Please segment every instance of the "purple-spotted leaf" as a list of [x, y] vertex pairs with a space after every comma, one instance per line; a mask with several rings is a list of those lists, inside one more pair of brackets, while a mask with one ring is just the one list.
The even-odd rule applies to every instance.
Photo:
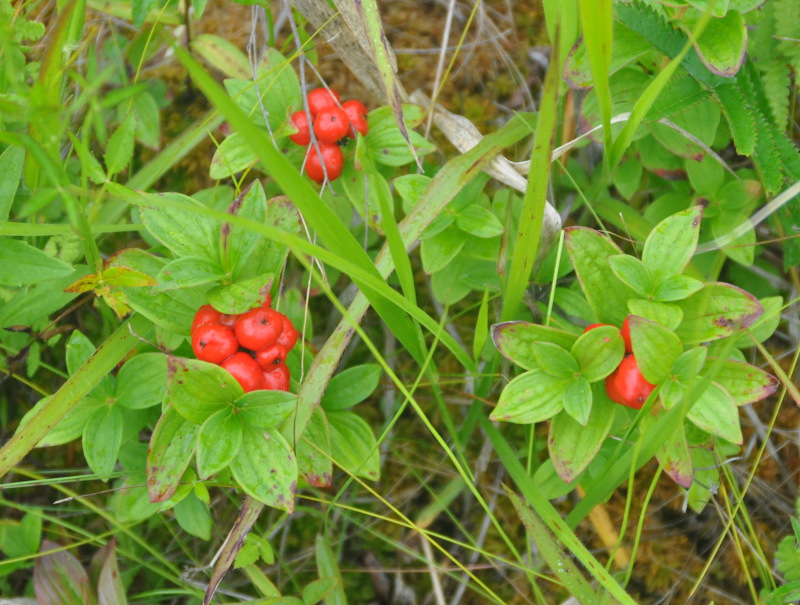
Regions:
[[340, 411], [327, 413], [330, 426], [331, 442], [331, 450], [335, 463], [348, 473], [375, 481], [380, 478], [380, 459], [376, 439], [370, 426], [362, 417], [352, 412]]
[[127, 600], [123, 584], [121, 578], [115, 549], [116, 545], [116, 540], [112, 540], [98, 552], [93, 560], [93, 564], [99, 564], [100, 568], [97, 584], [98, 605], [127, 605]]
[[642, 375], [652, 384], [658, 384], [670, 371], [675, 360], [683, 351], [683, 347], [679, 338], [671, 331], [659, 324], [631, 314], [629, 320], [632, 348]]
[[95, 605], [97, 602], [86, 571], [76, 557], [66, 550], [56, 550], [61, 548], [59, 544], [46, 540], [42, 540], [41, 552], [46, 553], [36, 559], [33, 576], [33, 582], [36, 599], [40, 605]]
[[257, 428], [267, 429], [279, 427], [291, 414], [296, 408], [298, 404], [296, 395], [288, 392], [271, 390], [257, 390], [245, 394], [235, 401], [237, 411], [243, 422]]
[[233, 476], [243, 491], [253, 498], [269, 506], [291, 513], [294, 508], [294, 498], [297, 482], [298, 472], [297, 463], [291, 447], [277, 430], [262, 430], [244, 426], [241, 447], [230, 465]]
[[537, 368], [529, 371], [517, 377], [507, 384], [500, 395], [498, 403], [491, 415], [490, 419], [522, 424], [529, 424], [542, 421], [553, 417], [563, 409], [563, 394], [569, 380], [554, 377]]
[[618, 279], [610, 267], [608, 258], [623, 253], [611, 240], [594, 230], [582, 227], [570, 227], [565, 230], [565, 244], [588, 303], [601, 322], [620, 326], [628, 313], [627, 300], [638, 297], [633, 290]]
[[569, 332], [559, 329], [521, 321], [511, 321], [493, 325], [491, 329], [492, 338], [496, 347], [501, 354], [514, 363], [527, 370], [538, 368], [537, 362], [532, 350], [532, 343], [537, 342], [548, 342], [567, 349], [571, 348], [578, 337]]
[[208, 291], [208, 301], [216, 309], [223, 313], [236, 314], [241, 314], [262, 304], [270, 292], [274, 278], [274, 274], [270, 273], [246, 279], [227, 285], [217, 286]]
[[711, 434], [736, 444], [742, 444], [743, 439], [739, 420], [738, 409], [732, 397], [722, 386], [715, 382], [711, 382], [702, 392], [699, 399], [693, 403], [687, 415], [688, 419], [698, 427]]
[[714, 381], [724, 388], [730, 395], [738, 406], [754, 403], [767, 397], [775, 392], [779, 383], [775, 377], [755, 366], [737, 361], [729, 360], [719, 361], [713, 358], [708, 358], [708, 366], [720, 364], [713, 376]]
[[201, 426], [186, 420], [170, 405], [159, 420], [151, 437], [147, 457], [147, 484], [151, 503], [161, 502], [170, 498], [175, 492], [187, 466], [195, 452], [197, 434]]
[[233, 404], [243, 393], [241, 385], [225, 370], [219, 366], [207, 362], [170, 356], [168, 360], [168, 401], [181, 416], [193, 423], [201, 424], [212, 414]]
[[332, 483], [333, 467], [331, 456], [331, 434], [329, 424], [323, 408], [317, 406], [305, 430], [296, 445], [296, 450], [299, 472], [302, 478], [311, 485], [317, 487], [330, 487]]
[[577, 340], [572, 347], [571, 353], [577, 360], [580, 366], [580, 373], [590, 382], [596, 382], [611, 374], [619, 365], [625, 353], [623, 341], [619, 329], [614, 326], [601, 326], [584, 333]]
[[[679, 485], [688, 489], [692, 484], [694, 473], [691, 457], [686, 438], [683, 424], [681, 424], [672, 436], [664, 441], [656, 452], [656, 457], [666, 474]], [[646, 431], [652, 423], [652, 416], [646, 416], [641, 419], [641, 431]]]
[[[548, 449], [555, 469], [559, 477], [568, 483], [572, 482], [591, 462], [611, 429], [617, 406], [605, 396], [596, 396], [593, 401], [588, 419], [584, 427], [565, 411], [555, 415], [551, 421], [548, 440]], [[603, 390], [603, 386], [599, 383], [592, 388]]]
[[538, 367], [548, 374], [557, 378], [563, 378], [568, 379], [576, 375], [580, 369], [578, 362], [569, 352], [562, 347], [551, 343], [541, 342], [534, 342], [531, 346], [532, 351], [537, 363]]
[[657, 284], [670, 277], [681, 274], [694, 254], [697, 244], [702, 214], [702, 206], [698, 205], [673, 215], [663, 220], [652, 230], [647, 239], [642, 254], [642, 261], [647, 268]]
[[695, 344], [726, 337], [751, 326], [763, 313], [763, 306], [753, 295], [733, 285], [722, 283], [708, 283], [703, 289], [686, 299], [673, 303], [683, 310], [683, 320], [676, 330], [676, 334], [684, 344]]
[[217, 473], [228, 466], [238, 452], [242, 442], [243, 428], [243, 422], [240, 416], [234, 412], [234, 408], [224, 408], [208, 417], [199, 430], [197, 442], [197, 471], [201, 479], [207, 478]]
[[584, 427], [587, 424], [592, 406], [592, 387], [588, 380], [583, 376], [579, 376], [570, 380], [567, 385], [562, 396], [563, 400], [564, 411]]

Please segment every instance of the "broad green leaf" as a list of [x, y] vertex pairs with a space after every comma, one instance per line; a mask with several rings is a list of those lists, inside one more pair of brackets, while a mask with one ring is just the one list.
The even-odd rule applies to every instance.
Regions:
[[[81, 436], [88, 420], [102, 403], [99, 399], [86, 397], [61, 419], [35, 447], [47, 447], [61, 445], [71, 442]], [[22, 417], [16, 432], [21, 432], [25, 426], [37, 412], [46, 406], [51, 397], [49, 396], [42, 399]]]
[[551, 418], [563, 409], [563, 393], [567, 386], [568, 381], [550, 376], [540, 369], [533, 369], [517, 377], [507, 384], [500, 395], [497, 405], [490, 416], [490, 420], [498, 420], [520, 424], [529, 424], [542, 421]]
[[538, 365], [532, 351], [532, 343], [537, 342], [548, 342], [564, 348], [571, 348], [577, 339], [576, 335], [559, 329], [521, 321], [511, 321], [498, 324], [494, 324], [491, 328], [492, 339], [499, 352], [509, 360], [527, 370], [537, 369]]
[[208, 505], [199, 500], [193, 493], [190, 493], [173, 508], [176, 520], [182, 529], [191, 535], [206, 541], [210, 540], [212, 528], [213, 524]]
[[[369, 155], [376, 163], [392, 167], [402, 166], [414, 162], [414, 156], [399, 129], [382, 131], [373, 135], [372, 128], [365, 139], [367, 146], [367, 151]], [[425, 155], [434, 151], [436, 147], [417, 132], [412, 130], [407, 132], [417, 156]]]
[[188, 288], [216, 282], [224, 278], [224, 272], [217, 262], [204, 257], [196, 256], [185, 256], [167, 263], [156, 276], [156, 284], [150, 292], [157, 293], [184, 288]]
[[648, 269], [656, 284], [660, 284], [664, 280], [670, 277], [681, 274], [693, 255], [696, 248], [699, 234], [702, 212], [702, 206], [698, 205], [664, 219], [652, 231], [646, 240], [642, 255], [642, 261]]
[[689, 490], [687, 499], [690, 508], [697, 513], [701, 513], [712, 497], [712, 489], [715, 493], [719, 482], [718, 460], [713, 452], [703, 447], [691, 447], [690, 453], [695, 471], [694, 480]]
[[243, 421], [233, 408], [224, 408], [209, 416], [200, 428], [197, 440], [197, 471], [200, 478], [205, 479], [219, 472], [228, 466], [238, 452], [242, 442], [243, 428]]
[[385, 177], [377, 171], [369, 170], [359, 170], [348, 162], [345, 167], [341, 176], [336, 183], [340, 183], [353, 207], [369, 226], [380, 235], [385, 235], [383, 212], [382, 208], [393, 209], [394, 205], [391, 189]]
[[[681, 424], [673, 435], [664, 441], [657, 451], [656, 456], [665, 473], [679, 485], [687, 489], [691, 486], [694, 475], [694, 471], [683, 424]], [[652, 422], [650, 416], [644, 416], [640, 421], [644, 431]]]
[[147, 228], [151, 235], [172, 251], [177, 256], [200, 256], [214, 261], [218, 260], [218, 245], [220, 226], [216, 221], [198, 213], [175, 209], [162, 203], [162, 200], [179, 202], [194, 207], [204, 207], [201, 203], [188, 196], [178, 193], [140, 193], [136, 201], [141, 205], [140, 214], [142, 222]]
[[102, 282], [113, 287], [138, 287], [155, 286], [157, 282], [149, 276], [141, 272], [124, 267], [116, 266], [110, 266], [101, 273]]
[[582, 227], [570, 227], [565, 230], [565, 243], [587, 301], [596, 314], [600, 322], [620, 326], [627, 315], [627, 301], [632, 298], [636, 298], [635, 292], [619, 280], [614, 274], [607, 260], [609, 256], [621, 254], [621, 250], [609, 239], [596, 231]]
[[670, 370], [670, 374], [675, 377], [681, 382], [688, 384], [690, 380], [699, 375], [703, 368], [707, 357], [707, 347], [701, 346], [684, 352], [675, 359]]
[[689, 345], [726, 337], [751, 326], [763, 313], [763, 308], [757, 299], [743, 290], [729, 284], [719, 283], [708, 283], [703, 289], [686, 299], [673, 303], [683, 310], [683, 320], [675, 332], [683, 343]]
[[732, 397], [722, 386], [715, 382], [711, 382], [703, 391], [698, 400], [694, 402], [687, 415], [688, 419], [698, 427], [711, 434], [722, 438], [733, 443], [741, 445], [743, 440], [739, 420], [738, 409]]
[[708, 366], [717, 366], [717, 370], [712, 377], [714, 381], [727, 391], [738, 406], [754, 403], [763, 399], [774, 393], [777, 389], [779, 382], [776, 378], [759, 368], [749, 364], [731, 360], [724, 360], [720, 361], [713, 358], [708, 358]]
[[490, 238], [500, 236], [504, 231], [503, 226], [499, 219], [489, 210], [480, 206], [473, 204], [462, 210], [457, 213], [455, 219], [456, 225], [462, 230], [476, 237], [483, 238]]
[[544, 342], [534, 342], [531, 346], [532, 351], [538, 367], [546, 373], [553, 377], [566, 379], [574, 377], [580, 370], [579, 362], [565, 349], [555, 344]]
[[125, 363], [120, 370], [117, 376], [115, 388], [116, 404], [129, 409], [143, 409], [162, 403], [166, 394], [167, 380], [167, 358], [165, 354], [152, 352], [137, 355]]
[[24, 148], [16, 146], [8, 146], [0, 156], [0, 221], [7, 221], [18, 189], [24, 163], [25, 153]]
[[67, 370], [70, 375], [74, 374], [95, 352], [96, 348], [89, 338], [78, 330], [72, 332], [66, 345], [66, 356]]
[[33, 586], [37, 601], [42, 605], [95, 605], [97, 602], [86, 571], [75, 556], [56, 543], [49, 540], [43, 540], [40, 552], [49, 554], [43, 554], [36, 559], [33, 574]]
[[179, 415], [173, 406], [168, 406], [159, 420], [151, 437], [147, 457], [147, 484], [150, 501], [154, 503], [166, 501], [174, 494], [191, 459], [194, 454], [200, 425], [188, 421]]
[[109, 178], [125, 169], [130, 163], [133, 157], [136, 120], [136, 114], [131, 111], [109, 139], [107, 148], [104, 157]]
[[563, 394], [563, 403], [564, 411], [568, 414], [582, 426], [587, 424], [593, 403], [592, 400], [592, 387], [588, 380], [582, 375], [572, 379], [568, 382]]
[[267, 505], [291, 513], [294, 508], [294, 498], [298, 474], [297, 463], [291, 448], [279, 431], [266, 431], [245, 427], [242, 438], [242, 443], [238, 453], [230, 465], [233, 476], [243, 491], [254, 499]]
[[304, 587], [302, 593], [302, 600], [305, 605], [316, 605], [326, 597], [336, 586], [339, 580], [333, 577], [325, 577], [311, 582]]
[[781, 319], [781, 312], [783, 305], [783, 298], [779, 296], [760, 299], [764, 312], [760, 318], [749, 328], [749, 335], [745, 334], [735, 341], [735, 346], [741, 348], [748, 348], [752, 346], [753, 342], [750, 336], [758, 342], [763, 342], [775, 332]]
[[246, 79], [251, 76], [250, 64], [245, 54], [229, 41], [219, 36], [203, 33], [193, 37], [191, 41], [191, 49], [198, 56], [206, 61], [214, 68], [220, 72], [226, 77]]
[[[686, 161], [685, 165], [688, 178], [696, 195], [700, 195], [715, 200], [719, 199], [724, 202], [726, 197], [721, 190], [725, 182], [725, 171], [723, 167], [716, 159], [709, 155], [705, 155], [701, 161]], [[739, 183], [739, 181], [732, 181], [731, 184], [735, 183]]]
[[[559, 477], [568, 483], [572, 482], [589, 464], [597, 453], [601, 445], [610, 432], [618, 406], [604, 396], [593, 397], [591, 409], [587, 423], [584, 427], [564, 410], [552, 418], [548, 440], [548, 450], [554, 467]], [[603, 385], [599, 384], [592, 388], [603, 390]]]
[[103, 481], [108, 481], [114, 469], [117, 459], [122, 439], [123, 419], [120, 407], [104, 405], [98, 408], [88, 419], [84, 428], [82, 442], [84, 455], [89, 466], [92, 470]]
[[333, 464], [331, 460], [331, 438], [330, 429], [326, 414], [321, 406], [317, 406], [302, 435], [296, 443], [296, 450], [299, 472], [302, 478], [311, 485], [317, 487], [330, 487], [332, 483], [333, 469]]
[[[222, 226], [220, 243], [221, 261], [224, 270], [233, 271], [233, 275], [240, 275], [248, 260], [262, 238], [257, 234], [236, 225], [226, 223]], [[265, 222], [267, 214], [267, 204], [266, 195], [260, 181], [256, 180], [236, 198], [228, 209], [229, 214], [249, 219], [261, 224]]]
[[628, 308], [631, 314], [645, 318], [658, 323], [674, 331], [680, 324], [683, 318], [683, 311], [676, 304], [657, 302], [652, 302], [648, 300], [640, 299], [632, 299], [628, 301]]
[[270, 273], [238, 281], [228, 285], [222, 285], [211, 288], [207, 294], [209, 303], [216, 309], [224, 313], [240, 314], [261, 305], [269, 294], [273, 283], [274, 275]]
[[7, 558], [15, 558], [33, 555], [39, 550], [42, 534], [42, 517], [39, 513], [27, 512], [18, 523], [6, 518], [0, 528], [0, 550]]
[[238, 132], [234, 132], [223, 140], [214, 152], [209, 168], [209, 177], [218, 180], [228, 178], [247, 169], [255, 164], [258, 160], [258, 156], [251, 149], [242, 135]]
[[[237, 267], [234, 276], [235, 278], [248, 277], [254, 275], [279, 274], [283, 266], [288, 253], [288, 247], [275, 241], [260, 239], [258, 243], [246, 262], [241, 267]], [[294, 235], [301, 233], [302, 227], [298, 210], [287, 196], [277, 196], [266, 201], [266, 225]]]
[[[750, 266], [754, 263], [757, 240], [754, 228], [750, 227], [747, 231], [723, 247], [722, 251], [730, 258], [736, 262], [745, 266]], [[723, 238], [737, 226], [749, 220], [748, 216], [740, 211], [730, 212], [725, 211], [716, 216], [711, 222], [711, 232], [715, 238]]]
[[[718, 18], [711, 19], [696, 42], [695, 47], [701, 59], [708, 69], [715, 74], [727, 77], [733, 77], [738, 72], [744, 62], [747, 45], [747, 34], [746, 25], [743, 17], [738, 11], [730, 10], [725, 15]], [[687, 21], [688, 25], [693, 22]]]
[[20, 240], [0, 236], [0, 286], [21, 286], [58, 278], [71, 274], [75, 271], [71, 265], [48, 255], [44, 252]]
[[[150, 92], [145, 90], [136, 94], [133, 98], [133, 107], [136, 117], [136, 140], [145, 146], [156, 151], [161, 151], [161, 118], [159, 105], [156, 100]], [[97, 174], [93, 179], [90, 173], [90, 178], [94, 180], [101, 175]], [[103, 182], [94, 181], [99, 184]]]
[[330, 381], [322, 397], [321, 404], [327, 411], [339, 411], [347, 409], [363, 401], [372, 394], [379, 385], [382, 372], [381, 367], [375, 364], [365, 364], [346, 369], [333, 377]]
[[625, 353], [625, 347], [619, 329], [614, 326], [601, 326], [584, 333], [577, 340], [571, 348], [571, 353], [577, 360], [580, 366], [580, 373], [590, 382], [597, 382], [610, 374], [617, 368]]
[[315, 541], [315, 558], [319, 577], [332, 577], [338, 581], [326, 600], [326, 605], [347, 605], [347, 600], [336, 556], [326, 536], [317, 534]]
[[397, 193], [401, 198], [403, 202], [403, 209], [406, 214], [412, 210], [423, 193], [430, 183], [432, 179], [428, 176], [416, 174], [406, 174], [398, 177], [392, 180], [392, 184]]
[[220, 410], [233, 405], [233, 402], [243, 395], [242, 387], [227, 371], [217, 365], [201, 361], [169, 356], [168, 361], [168, 401], [182, 417], [191, 422], [201, 425], [211, 415]]
[[616, 277], [641, 296], [645, 297], [650, 295], [653, 290], [654, 281], [647, 268], [640, 260], [632, 256], [623, 254], [608, 257], [609, 264]]
[[238, 415], [244, 423], [256, 428], [265, 429], [277, 428], [290, 416], [297, 406], [297, 398], [295, 394], [281, 391], [263, 390], [257, 390], [245, 394], [235, 401]]
[[116, 539], [113, 539], [96, 553], [92, 560], [92, 571], [97, 572], [97, 592], [99, 605], [108, 605], [112, 604], [127, 605], [127, 599], [121, 576], [116, 554]]
[[676, 358], [683, 353], [683, 347], [679, 338], [670, 330], [659, 324], [634, 315], [631, 315], [629, 320], [632, 348], [642, 375], [652, 384], [657, 384], [668, 375]]
[[421, 251], [421, 257], [424, 271], [429, 274], [435, 273], [441, 270], [445, 267], [460, 253], [462, 249], [469, 240], [469, 236], [461, 230], [451, 227], [449, 227], [433, 237], [423, 240], [420, 245]]
[[680, 300], [687, 298], [704, 287], [703, 282], [685, 275], [676, 275], [666, 278], [660, 282], [654, 292], [652, 297], [654, 301], [663, 302], [670, 302]]
[[[689, 158], [687, 165], [693, 163], [704, 154], [705, 150], [697, 141], [709, 147], [713, 145], [717, 133], [721, 116], [721, 111], [714, 100], [707, 98], [669, 116], [669, 121], [684, 132], [680, 132], [673, 127], [658, 123], [650, 123], [649, 127], [654, 137], [668, 152], [684, 158]], [[691, 139], [686, 136], [686, 132], [691, 133]]]
[[331, 451], [335, 463], [349, 474], [366, 478], [376, 482], [380, 477], [380, 454], [374, 434], [368, 423], [360, 416], [352, 412], [345, 411], [327, 412], [328, 421], [330, 425], [331, 445]]

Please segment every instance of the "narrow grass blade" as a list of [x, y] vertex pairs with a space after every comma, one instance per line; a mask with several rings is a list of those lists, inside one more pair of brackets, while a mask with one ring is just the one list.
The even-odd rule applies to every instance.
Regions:
[[605, 145], [608, 150], [611, 146], [611, 129], [612, 101], [609, 80], [612, 54], [613, 34], [612, 0], [580, 0], [580, 15], [581, 27], [589, 59], [594, 87], [601, 115]]

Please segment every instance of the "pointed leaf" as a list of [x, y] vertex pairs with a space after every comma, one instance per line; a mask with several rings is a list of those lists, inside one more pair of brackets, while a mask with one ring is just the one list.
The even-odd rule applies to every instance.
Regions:
[[695, 48], [702, 61], [710, 71], [720, 76], [731, 77], [737, 73], [744, 62], [747, 45], [747, 32], [743, 16], [738, 11], [730, 10], [723, 17], [711, 19], [695, 44]]
[[504, 231], [503, 226], [499, 219], [489, 210], [474, 203], [456, 214], [455, 223], [462, 230], [476, 237], [483, 238], [490, 238], [500, 236]]
[[142, 222], [153, 236], [177, 256], [200, 256], [216, 262], [218, 258], [218, 237], [220, 226], [215, 220], [198, 213], [175, 209], [168, 204], [172, 201], [200, 208], [205, 208], [200, 202], [180, 193], [140, 193], [136, 201], [141, 205], [140, 214]]
[[97, 585], [98, 605], [127, 605], [127, 599], [122, 582], [115, 549], [116, 541], [112, 540], [99, 552], [103, 552], [103, 558]]
[[193, 37], [191, 41], [191, 49], [213, 67], [227, 77], [240, 78], [247, 78], [251, 76], [250, 65], [247, 58], [238, 47], [222, 37], [210, 34], [200, 34]]
[[114, 469], [122, 440], [123, 419], [120, 409], [115, 406], [103, 405], [90, 416], [84, 428], [82, 441], [84, 455], [89, 466], [92, 470], [103, 481], [108, 481]]
[[160, 271], [154, 280], [156, 284], [151, 291], [156, 293], [214, 283], [221, 280], [224, 276], [223, 271], [218, 262], [199, 256], [185, 256], [167, 263]]
[[321, 404], [327, 411], [338, 411], [347, 409], [363, 401], [373, 393], [380, 383], [380, 379], [383, 371], [381, 367], [376, 364], [365, 364], [346, 369], [333, 377], [330, 381], [322, 397]]
[[566, 349], [570, 349], [577, 339], [576, 335], [559, 329], [520, 321], [511, 321], [493, 325], [491, 331], [493, 340], [499, 352], [509, 360], [527, 370], [538, 369], [538, 364], [532, 350], [532, 343], [537, 342], [547, 342], [557, 345]]
[[702, 215], [702, 206], [698, 205], [664, 219], [652, 230], [646, 241], [642, 255], [642, 260], [657, 284], [670, 277], [681, 274], [692, 257], [697, 246]]
[[232, 284], [216, 286], [209, 290], [207, 294], [209, 303], [216, 309], [224, 313], [235, 314], [240, 314], [262, 305], [273, 284], [274, 275], [270, 273], [238, 281]]
[[197, 470], [200, 478], [205, 479], [219, 472], [228, 466], [238, 452], [241, 445], [243, 432], [243, 423], [239, 416], [230, 408], [225, 408], [209, 416], [200, 428], [197, 441]]
[[687, 298], [704, 287], [703, 282], [684, 275], [674, 275], [663, 280], [655, 290], [652, 297], [655, 301], [664, 302], [668, 302], [680, 300]]
[[[259, 235], [239, 226], [226, 223], [222, 225], [220, 247], [223, 266], [238, 276], [258, 244], [263, 239]], [[267, 206], [266, 195], [260, 181], [256, 180], [236, 198], [227, 211], [231, 215], [252, 220], [260, 224], [265, 222], [267, 214]]]
[[50, 256], [44, 252], [20, 240], [2, 236], [0, 240], [0, 286], [7, 286], [16, 287], [40, 282], [65, 276], [75, 272], [70, 264]]
[[44, 554], [36, 559], [33, 576], [33, 582], [36, 599], [40, 605], [94, 605], [96, 601], [89, 582], [89, 578], [85, 570], [76, 557], [66, 550], [55, 550], [62, 548], [57, 544], [48, 540], [43, 540], [41, 550]]
[[210, 538], [213, 525], [208, 505], [199, 500], [193, 493], [189, 493], [186, 497], [173, 507], [175, 518], [182, 529], [191, 535], [207, 542]]
[[445, 267], [457, 256], [469, 239], [469, 236], [461, 230], [453, 227], [449, 227], [433, 237], [423, 240], [421, 244], [421, 257], [425, 273], [432, 274], [441, 270]]
[[243, 393], [241, 385], [225, 370], [219, 366], [202, 361], [179, 358], [171, 356], [168, 359], [168, 400], [179, 414], [191, 422], [201, 424], [212, 414], [233, 404]]
[[713, 358], [708, 358], [709, 365], [714, 365], [718, 368], [713, 377], [714, 381], [726, 390], [738, 406], [754, 403], [763, 399], [774, 393], [777, 389], [779, 382], [776, 378], [759, 368], [749, 364], [731, 360], [725, 360], [719, 361]]
[[323, 577], [308, 584], [303, 588], [302, 595], [302, 600], [305, 605], [316, 605], [326, 597], [336, 586], [338, 582], [337, 578], [331, 577]]
[[629, 320], [632, 348], [642, 375], [652, 384], [658, 384], [670, 371], [674, 361], [683, 351], [683, 347], [679, 338], [671, 331], [659, 324], [631, 314]]
[[326, 599], [326, 605], [347, 605], [347, 599], [345, 594], [339, 566], [335, 555], [326, 536], [322, 535], [317, 535], [315, 541], [315, 556], [319, 577], [331, 577], [336, 579], [336, 585]]
[[332, 486], [333, 468], [331, 449], [331, 434], [328, 420], [323, 408], [317, 406], [305, 430], [296, 445], [296, 450], [299, 472], [304, 480], [311, 485], [317, 487], [328, 487]]
[[[679, 485], [687, 489], [691, 486], [694, 475], [691, 457], [683, 426], [681, 423], [673, 435], [664, 441], [657, 451], [656, 456], [665, 473]], [[646, 416], [641, 420], [643, 431], [651, 424], [650, 417]]]
[[8, 221], [13, 202], [18, 189], [24, 164], [25, 152], [22, 147], [14, 146], [9, 146], [0, 155], [0, 221]]
[[241, 447], [230, 465], [233, 476], [243, 491], [253, 498], [269, 506], [291, 513], [294, 508], [294, 498], [298, 475], [296, 459], [288, 443], [278, 431], [261, 430], [245, 427], [242, 437]]
[[675, 330], [680, 324], [683, 318], [683, 312], [681, 308], [675, 304], [659, 302], [652, 302], [648, 300], [640, 299], [632, 299], [628, 301], [628, 308], [631, 314], [642, 317], [660, 324], [668, 329]]
[[708, 349], [704, 346], [700, 346], [684, 352], [675, 359], [669, 373], [683, 383], [687, 383], [695, 377], [700, 374], [705, 363]]
[[277, 428], [293, 413], [298, 404], [296, 395], [288, 392], [268, 390], [257, 390], [245, 394], [235, 401], [235, 405], [239, 416], [244, 423], [256, 428], [264, 429]]
[[151, 502], [155, 503], [167, 500], [174, 494], [183, 475], [195, 451], [197, 435], [201, 425], [187, 421], [175, 411], [174, 406], [168, 406], [156, 426], [150, 441], [147, 457], [147, 484]]
[[596, 382], [611, 374], [619, 365], [625, 353], [625, 346], [619, 330], [614, 326], [601, 326], [582, 334], [573, 345], [571, 353], [578, 360], [581, 374], [590, 382]]
[[159, 353], [145, 353], [137, 355], [125, 363], [118, 373], [115, 388], [116, 404], [129, 409], [142, 409], [162, 403], [166, 394], [168, 369], [166, 355]]
[[683, 320], [675, 332], [684, 344], [694, 344], [729, 336], [752, 325], [763, 314], [763, 307], [755, 297], [741, 289], [729, 284], [719, 283], [709, 283], [700, 291], [688, 298], [674, 303], [683, 310]]
[[368, 423], [355, 413], [344, 411], [326, 413], [330, 424], [331, 442], [331, 450], [335, 463], [341, 467], [350, 474], [376, 481], [380, 478], [380, 454], [374, 434]]
[[587, 424], [593, 404], [592, 399], [592, 386], [584, 376], [580, 376], [569, 381], [563, 395], [563, 401], [564, 411], [568, 414], [582, 426]]
[[688, 419], [698, 427], [711, 434], [722, 438], [733, 443], [741, 445], [743, 440], [739, 420], [738, 409], [731, 395], [721, 386], [717, 382], [712, 382], [703, 391], [699, 399], [694, 402], [687, 415]]
[[109, 139], [107, 149], [104, 157], [109, 178], [125, 169], [130, 163], [133, 157], [135, 128], [136, 124], [136, 113], [130, 112], [123, 122], [115, 131]]
[[550, 376], [540, 369], [535, 369], [524, 373], [508, 383], [501, 393], [498, 403], [490, 417], [491, 420], [499, 420], [521, 424], [529, 424], [542, 421], [551, 418], [563, 409], [562, 397], [568, 381]]
[[551, 376], [558, 378], [562, 378], [569, 379], [581, 370], [578, 362], [569, 352], [560, 346], [544, 342], [534, 342], [531, 347], [538, 367]]
[[250, 147], [243, 136], [239, 132], [234, 132], [223, 140], [215, 151], [209, 167], [209, 177], [218, 180], [225, 179], [244, 171], [255, 164], [258, 160], [258, 156]]
[[82, 332], [75, 330], [70, 336], [66, 346], [66, 360], [68, 373], [71, 375], [75, 374], [82, 365], [95, 353], [96, 349], [94, 345]]
[[653, 289], [654, 281], [647, 268], [640, 260], [632, 256], [623, 254], [619, 255], [610, 256], [608, 260], [612, 270], [618, 278], [641, 296], [646, 297], [650, 295]]

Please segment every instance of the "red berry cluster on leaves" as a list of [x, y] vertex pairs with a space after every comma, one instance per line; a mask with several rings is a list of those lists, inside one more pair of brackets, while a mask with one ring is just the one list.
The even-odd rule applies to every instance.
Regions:
[[257, 390], [290, 390], [290, 372], [285, 362], [289, 351], [295, 346], [298, 336], [296, 329], [285, 315], [271, 308], [271, 299], [268, 295], [264, 305], [238, 315], [224, 314], [205, 304], [196, 312], [191, 329], [193, 351], [197, 359], [220, 365], [234, 377], [246, 392]]
[[[317, 88], [308, 93], [307, 98], [311, 124], [305, 111], [301, 110], [294, 113], [290, 119], [297, 131], [288, 138], [300, 146], [308, 146], [305, 161], [305, 170], [309, 177], [319, 183], [323, 182], [327, 173], [328, 180], [332, 181], [340, 176], [344, 163], [344, 157], [339, 144], [348, 138], [355, 138], [356, 131], [365, 136], [368, 131], [366, 107], [359, 100], [351, 100], [341, 103], [339, 95], [335, 91], [324, 88]], [[313, 128], [319, 151], [311, 143], [311, 128]]]
[[[648, 382], [640, 372], [632, 347], [628, 317], [623, 322], [620, 332], [624, 342], [626, 354], [619, 365], [605, 380], [605, 387], [608, 397], [615, 402], [637, 410], [641, 408], [656, 386]], [[590, 324], [584, 331], [584, 333], [601, 326], [609, 324]]]

